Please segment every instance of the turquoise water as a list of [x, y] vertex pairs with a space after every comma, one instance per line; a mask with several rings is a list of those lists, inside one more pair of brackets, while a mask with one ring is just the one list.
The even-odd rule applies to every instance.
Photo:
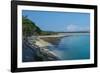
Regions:
[[90, 57], [90, 37], [91, 36], [87, 35], [82, 36], [84, 35], [80, 36], [71, 36], [62, 38], [58, 45], [54, 48], [52, 49], [58, 56], [61, 60], [74, 60], [77, 59], [75, 60], [80, 59], [89, 59]]
[[[85, 59], [89, 59], [90, 57], [90, 37], [91, 36], [87, 35], [82, 36], [84, 35], [80, 36], [73, 36], [63, 37], [57, 45], [53, 45], [47, 46], [47, 48], [55, 53], [59, 59], [60, 60], [74, 60]], [[28, 46], [27, 44], [28, 43], [23, 41], [23, 48], [22, 55], [23, 53], [22, 60], [24, 62], [28, 62], [37, 61], [37, 56], [36, 52], [37, 50]]]

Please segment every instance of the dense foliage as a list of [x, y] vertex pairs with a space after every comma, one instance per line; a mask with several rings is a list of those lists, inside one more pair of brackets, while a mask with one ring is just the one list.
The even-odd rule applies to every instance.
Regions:
[[38, 35], [42, 32], [40, 28], [36, 26], [37, 25], [26, 17], [23, 16], [22, 19], [22, 26], [23, 36], [27, 36], [25, 37], [33, 35]]
[[23, 36], [26, 37], [34, 35], [45, 35], [58, 34], [56, 32], [44, 31], [42, 30], [37, 26], [36, 25], [34, 22], [27, 18], [28, 17], [23, 16], [22, 19], [22, 26]]

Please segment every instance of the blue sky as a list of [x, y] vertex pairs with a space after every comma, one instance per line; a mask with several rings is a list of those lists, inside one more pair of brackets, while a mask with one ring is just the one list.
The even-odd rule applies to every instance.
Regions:
[[46, 31], [55, 31], [59, 32], [60, 30], [60, 32], [75, 31], [80, 31], [89, 30], [90, 26], [90, 14], [88, 13], [82, 13], [68, 12], [59, 12], [45, 11], [41, 11], [27, 10], [23, 10], [22, 13], [23, 16], [26, 16], [31, 20], [39, 27], [43, 30]]

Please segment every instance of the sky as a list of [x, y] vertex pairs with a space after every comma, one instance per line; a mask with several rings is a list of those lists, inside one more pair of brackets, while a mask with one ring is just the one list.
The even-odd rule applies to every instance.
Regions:
[[24, 16], [28, 16], [26, 17], [35, 23], [35, 24], [43, 30], [46, 31], [51, 31], [60, 32], [75, 31], [85, 31], [90, 29], [90, 14], [88, 13], [82, 13], [68, 12], [61, 12], [47, 11], [42, 11], [28, 10], [22, 10], [22, 15]]

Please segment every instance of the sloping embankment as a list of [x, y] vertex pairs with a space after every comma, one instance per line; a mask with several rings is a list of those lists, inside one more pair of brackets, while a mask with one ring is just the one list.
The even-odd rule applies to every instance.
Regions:
[[[24, 48], [26, 44], [28, 48], [29, 49], [34, 50], [35, 54], [35, 58], [33, 54], [33, 56], [34, 60], [32, 61], [51, 61], [58, 60], [60, 59], [56, 56], [57, 55], [53, 53], [53, 52], [46, 48], [39, 46], [42, 45], [43, 45], [47, 44], [48, 46], [48, 43], [40, 39], [38, 39], [38, 43], [36, 44], [31, 43], [33, 42], [25, 41], [24, 39]], [[43, 44], [43, 43], [44, 43], [45, 44]], [[32, 51], [31, 50], [31, 52], [32, 52]]]

